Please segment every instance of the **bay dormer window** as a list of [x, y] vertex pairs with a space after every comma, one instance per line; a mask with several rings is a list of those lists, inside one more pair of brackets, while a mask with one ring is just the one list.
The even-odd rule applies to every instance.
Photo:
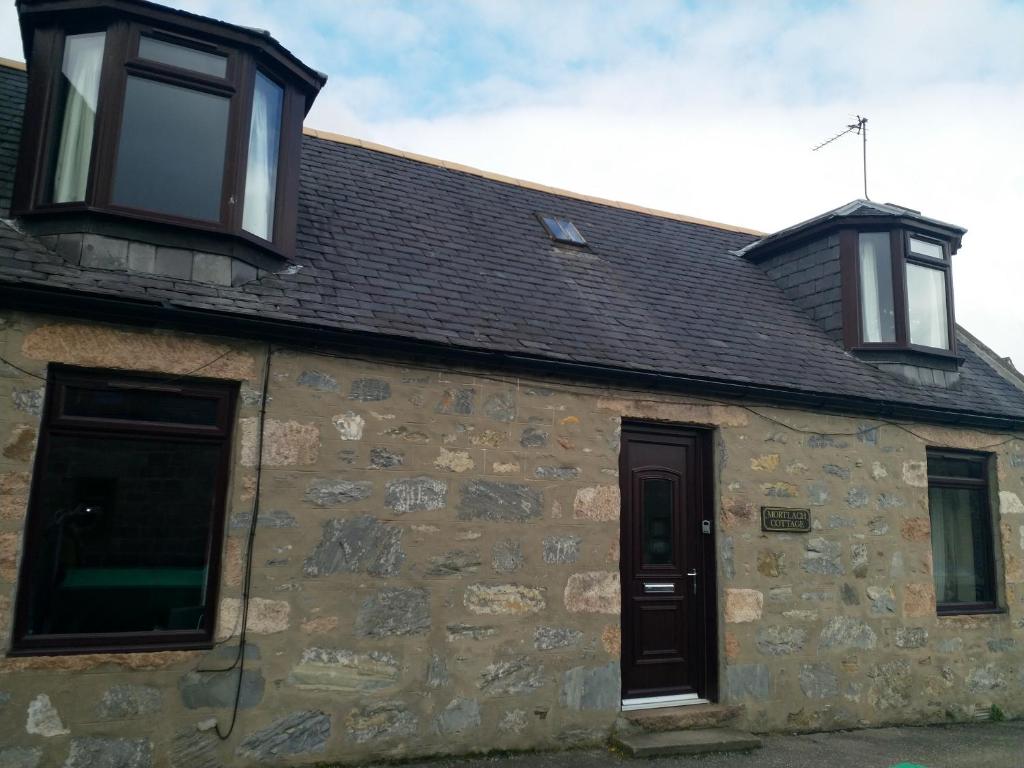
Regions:
[[137, 1], [23, 0], [19, 8], [30, 78], [27, 113], [37, 123], [24, 130], [13, 212], [30, 223], [44, 221], [48, 233], [60, 231], [56, 221], [68, 221], [85, 230], [134, 238], [144, 224], [188, 238], [185, 247], [234, 254], [256, 251], [287, 257], [294, 246], [302, 120], [324, 80], [264, 33]]
[[856, 263], [848, 272], [851, 278], [847, 293], [852, 311], [847, 329], [848, 347], [871, 349], [904, 349], [935, 353], [953, 353], [954, 325], [951, 290], [949, 248], [944, 241], [903, 229], [847, 231], [841, 239], [845, 258]]
[[857, 200], [751, 243], [736, 253], [759, 266], [828, 335], [857, 358], [912, 384], [952, 389], [958, 387], [961, 358], [957, 349], [952, 287], [951, 261], [967, 230], [895, 204]]

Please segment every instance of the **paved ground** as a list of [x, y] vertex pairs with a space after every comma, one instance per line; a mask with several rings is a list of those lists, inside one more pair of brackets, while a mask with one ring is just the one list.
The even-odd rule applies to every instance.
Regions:
[[652, 759], [636, 761], [605, 751], [577, 751], [455, 760], [451, 759], [405, 764], [402, 768], [630, 768], [634, 766], [645, 768], [889, 768], [904, 762], [932, 768], [1024, 768], [1024, 721], [970, 725], [891, 728], [793, 736], [770, 736], [765, 738], [763, 749], [744, 754]]

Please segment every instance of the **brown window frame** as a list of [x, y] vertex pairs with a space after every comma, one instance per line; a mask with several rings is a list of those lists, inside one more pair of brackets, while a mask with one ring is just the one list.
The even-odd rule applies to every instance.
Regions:
[[[927, 479], [929, 493], [932, 487], [979, 490], [983, 491], [985, 517], [989, 534], [987, 539], [988, 553], [988, 577], [992, 586], [992, 601], [947, 603], [940, 602], [936, 591], [936, 610], [938, 616], [948, 616], [993, 613], [1003, 612], [999, 602], [999, 585], [998, 580], [999, 570], [996, 559], [996, 544], [992, 498], [991, 455], [970, 451], [946, 449], [927, 449], [928, 468]], [[982, 465], [981, 478], [948, 477], [932, 474], [930, 459], [944, 457], [970, 461]]]
[[[151, 222], [160, 225], [230, 237], [285, 258], [294, 252], [302, 129], [306, 98], [269, 58], [193, 30], [169, 29], [144, 20], [101, 18], [70, 23], [62, 27], [45, 26], [35, 30], [29, 68], [30, 79], [12, 212], [18, 216], [29, 216], [93, 213], [128, 221]], [[219, 221], [213, 222], [113, 204], [112, 193], [128, 75], [228, 97], [229, 105]], [[50, 201], [56, 149], [59, 86], [65, 38], [70, 35], [106, 31], [93, 140], [85, 200], [57, 204]], [[246, 169], [253, 94], [257, 69], [284, 89], [272, 240], [266, 240], [242, 229]], [[226, 76], [221, 78], [139, 57], [139, 40], [143, 34], [173, 43], [228, 57]]]
[[[45, 403], [32, 479], [30, 500], [25, 525], [24, 546], [19, 573], [10, 656], [57, 655], [84, 653], [113, 653], [170, 650], [205, 649], [212, 647], [217, 614], [228, 483], [231, 464], [233, 427], [238, 388], [237, 383], [193, 378], [179, 378], [51, 365], [48, 372]], [[28, 634], [30, 564], [41, 543], [46, 521], [37, 508], [41, 494], [51, 435], [100, 437], [107, 436], [155, 438], [172, 438], [176, 441], [220, 446], [207, 549], [207, 572], [203, 605], [208, 606], [201, 629], [152, 631], [139, 633]], [[199, 425], [124, 419], [75, 416], [63, 413], [68, 386], [105, 390], [142, 389], [216, 399], [216, 419], [214, 424]]]
[[[882, 226], [871, 226], [862, 228], [841, 230], [839, 236], [842, 279], [843, 333], [844, 344], [848, 349], [869, 351], [882, 350], [907, 350], [939, 357], [958, 358], [950, 246], [948, 241], [910, 228], [893, 228]], [[863, 234], [888, 232], [890, 243], [895, 324], [895, 342], [869, 342], [864, 340], [859, 263], [859, 236]], [[948, 349], [909, 343], [909, 304], [906, 271], [908, 263], [943, 271], [946, 290], [946, 312]], [[941, 260], [910, 252], [909, 240], [912, 237], [942, 246], [944, 256]]]

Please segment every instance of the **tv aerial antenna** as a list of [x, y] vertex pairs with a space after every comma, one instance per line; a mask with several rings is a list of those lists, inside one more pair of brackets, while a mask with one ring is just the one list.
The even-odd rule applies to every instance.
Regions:
[[862, 141], [863, 174], [864, 194], [864, 198], [870, 200], [867, 189], [867, 159], [866, 150], [867, 128], [868, 118], [856, 114], [856, 122], [847, 125], [846, 129], [824, 141], [811, 149], [817, 151], [837, 140], [843, 136], [852, 133], [862, 136]]

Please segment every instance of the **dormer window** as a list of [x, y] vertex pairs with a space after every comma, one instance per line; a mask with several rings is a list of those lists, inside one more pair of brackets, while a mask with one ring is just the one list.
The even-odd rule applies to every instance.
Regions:
[[850, 232], [844, 240], [849, 243], [856, 237], [856, 283], [853, 287], [858, 297], [856, 304], [860, 320], [852, 329], [859, 332], [851, 346], [877, 348], [908, 348], [922, 351], [951, 352], [953, 321], [947, 246], [941, 241], [903, 230]]
[[125, 2], [112, 11], [108, 3], [73, 0], [24, 0], [19, 6], [30, 76], [27, 113], [39, 123], [24, 130], [13, 212], [30, 222], [44, 221], [52, 232], [54, 220], [90, 221], [87, 230], [137, 239], [141, 223], [152, 222], [161, 233], [193, 238], [182, 246], [234, 255], [254, 250], [287, 256], [294, 244], [302, 118], [325, 80], [264, 34], [142, 2]]
[[966, 230], [899, 205], [857, 200], [754, 242], [736, 252], [757, 265], [834, 340], [862, 360], [912, 384], [948, 388], [959, 387], [959, 368], [962, 360], [958, 354], [952, 296], [951, 259], [960, 246]]

